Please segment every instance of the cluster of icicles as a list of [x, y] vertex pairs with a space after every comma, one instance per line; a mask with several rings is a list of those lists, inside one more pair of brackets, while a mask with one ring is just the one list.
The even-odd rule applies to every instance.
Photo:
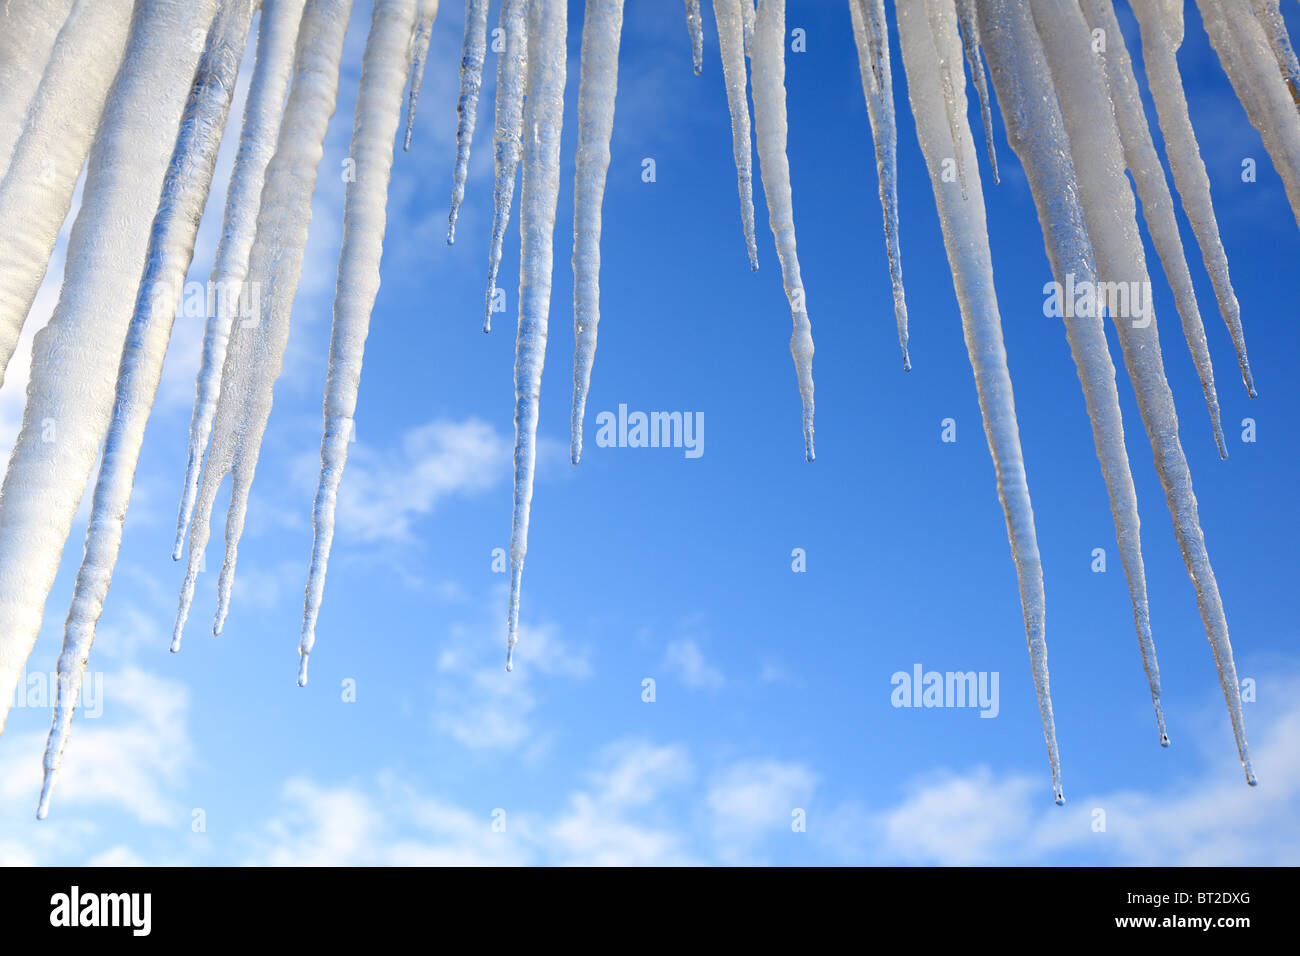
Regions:
[[[8, 365], [85, 165], [87, 176], [54, 318], [35, 336], [25, 416], [0, 493], [0, 728], [31, 648], [82, 493], [102, 450], [86, 544], [66, 625], [39, 815], [44, 816], [117, 556], [135, 469], [252, 20], [260, 8], [256, 58], [211, 281], [220, 294], [206, 328], [173, 558], [189, 554], [172, 648], [178, 649], [206, 542], [216, 493], [227, 472], [233, 481], [214, 633], [226, 617], [245, 509], [286, 345], [326, 129], [334, 110], [350, 0], [4, 0], [0, 16], [0, 369]], [[1046, 659], [1042, 575], [994, 289], [978, 155], [967, 119], [965, 59], [978, 94], [993, 180], [998, 180], [984, 58], [1012, 147], [1024, 166], [1056, 280], [1147, 282], [1129, 170], [1200, 376], [1220, 453], [1225, 453], [1211, 363], [1173, 206], [1110, 0], [897, 0], [894, 7], [915, 125], [931, 178], [1019, 580], [1028, 645], [1058, 803], [1063, 800]], [[515, 646], [533, 479], [539, 394], [548, 327], [566, 66], [567, 0], [501, 0], [494, 132], [495, 184], [484, 327], [487, 331], [517, 171], [522, 166], [509, 649]], [[405, 95], [407, 145], [438, 0], [374, 0], [356, 107], [330, 352], [312, 552], [300, 644], [300, 684], [313, 646], [371, 311], [378, 291], [388, 186]], [[793, 322], [791, 345], [802, 403], [805, 456], [813, 460], [813, 344], [798, 263], [786, 145], [785, 0], [712, 0], [732, 128], [745, 246], [757, 270], [748, 84], [760, 173]], [[617, 81], [623, 0], [587, 0], [581, 42], [573, 247], [575, 348], [571, 459], [579, 462], [585, 402], [596, 348], [601, 214]], [[1225, 615], [1207, 555], [1154, 322], [1113, 320], [1218, 670], [1247, 779], [1253, 783]], [[1300, 71], [1275, 0], [1196, 0], [1213, 46], [1300, 213]], [[1176, 188], [1196, 237], [1250, 395], [1254, 396], [1239, 314], [1176, 61], [1184, 24], [1179, 0], [1134, 0], [1148, 79]], [[1064, 319], [1108, 492], [1162, 744], [1167, 744], [1139, 539], [1139, 518], [1102, 314]], [[848, 0], [874, 146], [899, 342], [909, 368], [896, 193], [896, 128], [884, 0]], [[464, 192], [485, 52], [489, 0], [467, 0], [449, 244]], [[700, 0], [685, 2], [695, 72], [703, 70]], [[248, 282], [260, 289], [261, 312], [253, 322], [237, 306]]]

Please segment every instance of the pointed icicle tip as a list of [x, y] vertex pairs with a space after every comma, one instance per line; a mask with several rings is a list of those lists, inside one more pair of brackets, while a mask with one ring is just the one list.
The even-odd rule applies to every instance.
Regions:
[[1057, 791], [1055, 795], [1055, 804], [1058, 806], [1064, 806], [1066, 802], [1064, 795], [1061, 791]]
[[306, 687], [308, 679], [308, 669], [309, 653], [300, 653], [300, 660], [297, 675], [297, 685], [300, 687]]
[[48, 816], [53, 787], [57, 772], [46, 767], [36, 813], [37, 820], [45, 820]]

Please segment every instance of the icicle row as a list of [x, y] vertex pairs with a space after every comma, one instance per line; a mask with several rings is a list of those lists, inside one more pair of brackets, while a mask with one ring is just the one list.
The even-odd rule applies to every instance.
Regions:
[[865, 99], [872, 131], [886, 246], [898, 337], [905, 371], [911, 370], [908, 342], [908, 316], [904, 292], [899, 244], [899, 220], [897, 190], [897, 134], [892, 87], [892, 78], [884, 0], [849, 0]]
[[513, 508], [510, 552], [511, 586], [507, 624], [507, 672], [513, 667], [513, 649], [517, 642], [522, 573], [526, 554], [535, 464], [541, 378], [545, 356], [553, 263], [553, 234], [559, 183], [559, 159], [566, 63], [567, 0], [530, 0], [528, 7], [528, 82], [524, 128], [530, 131], [523, 148], [523, 171], [521, 188], [519, 313], [515, 365], [515, 427]]
[[795, 365], [802, 406], [802, 426], [806, 461], [814, 461], [814, 388], [812, 369], [814, 347], [797, 253], [788, 158], [786, 153], [787, 129], [784, 76], [785, 24], [785, 0], [760, 0], [757, 11], [752, 56], [755, 131], [763, 185], [769, 211], [769, 224], [775, 240], [786, 293], [792, 313], [793, 329], [790, 346]]
[[599, 288], [601, 209], [608, 167], [618, 73], [618, 58], [623, 16], [623, 0], [587, 0], [582, 35], [578, 105], [578, 142], [575, 161], [574, 197], [574, 244], [572, 261], [574, 276], [574, 323], [575, 341], [571, 427], [571, 461], [575, 466], [580, 461], [585, 410], [596, 349], [599, 318]]
[[146, 426], [161, 378], [163, 362], [210, 186], [253, 13], [254, 0], [225, 0], [210, 28], [185, 109], [152, 228], [145, 268], [122, 352], [111, 421], [105, 440], [88, 526], [84, 555], [67, 618], [58, 667], [57, 697], [43, 761], [44, 777], [37, 816], [45, 818], [91, 650], [120, 548], [122, 532]]
[[493, 223], [489, 254], [489, 272], [485, 297], [485, 314], [482, 330], [489, 333], [497, 288], [496, 284], [504, 243], [504, 237], [509, 221], [517, 167], [521, 157], [523, 107], [528, 65], [528, 37], [526, 23], [527, 3], [523, 0], [502, 0], [500, 11], [500, 26], [506, 47], [498, 57], [495, 114], [494, 153], [495, 174]]
[[245, 521], [248, 498], [288, 337], [291, 306], [300, 277], [315, 185], [328, 123], [335, 109], [342, 47], [352, 5], [351, 0], [308, 0], [302, 19], [290, 83], [275, 152], [268, 166], [247, 275], [261, 302], [255, 319], [242, 320], [231, 338], [224, 365], [210, 448], [205, 462], [188, 541], [188, 557], [171, 647], [178, 651], [210, 531], [209, 523], [217, 491], [227, 472], [233, 477], [227, 516], [225, 556], [218, 582], [218, 602], [213, 631], [220, 634], [228, 610], [239, 541]]
[[222, 231], [209, 284], [218, 292], [215, 309], [206, 322], [200, 368], [196, 378], [196, 395], [189, 433], [187, 465], [172, 554], [173, 561], [181, 559], [197, 499], [203, 460], [212, 431], [221, 384], [221, 374], [240, 297], [246, 297], [244, 288], [267, 166], [273, 153], [293, 61], [295, 42], [305, 0], [263, 0], [255, 67], [244, 111], [239, 145], [228, 188]]
[[1232, 338], [1243, 381], [1252, 400], [1256, 394], [1245, 345], [1238, 301], [1232, 286], [1228, 264], [1210, 194], [1210, 183], [1191, 122], [1176, 56], [1184, 31], [1181, 5], [1140, 0], [1132, 5], [1141, 29], [1142, 51], [1149, 89], [1156, 107], [1171, 173], [1212, 283], [1221, 314]]
[[7, 172], [0, 184], [0, 257], [0, 385], [48, 265], [61, 226], [68, 214], [77, 182], [96, 133], [109, 90], [122, 61], [131, 20], [132, 0], [100, 0], [78, 4], [57, 35], [46, 69], [24, 115], [29, 117], [10, 153], [6, 150]]
[[[1064, 802], [1047, 661], [1044, 588], [1032, 506], [1029, 496], [993, 279], [986, 218], [973, 139], [965, 122], [966, 104], [963, 74], [956, 73], [951, 91], [942, 83], [941, 59], [959, 56], [960, 42], [952, 4], [927, 11], [927, 0], [898, 0], [896, 8], [910, 101], [939, 213], [949, 263], [961, 311], [963, 332], [975, 377], [985, 432], [997, 474], [997, 483], [1018, 576], [1030, 659], [1048, 753], [1056, 802]], [[949, 154], [954, 129], [957, 134], [956, 146], [968, 162], [972, 188], [964, 199], [942, 180], [942, 167]]]
[[1143, 216], [1172, 290], [1185, 335], [1202, 387], [1220, 457], [1226, 459], [1228, 454], [1221, 423], [1220, 410], [1209, 347], [1174, 213], [1173, 200], [1151, 136], [1131, 62], [1110, 0], [1082, 0], [1082, 7], [1091, 30], [1102, 30], [1109, 39], [1102, 60], [1127, 165], [1136, 186]]
[[[1096, 283], [1093, 254], [1078, 196], [1078, 186], [1064, 124], [1048, 68], [1030, 13], [1020, 0], [990, 0], [980, 11], [982, 36], [1010, 145], [1021, 160], [1034, 200], [1053, 274], [1063, 286], [1071, 274], [1077, 283]], [[1136, 495], [1126, 446], [1114, 368], [1101, 315], [1071, 315], [1064, 317], [1065, 332], [1081, 385], [1106, 488], [1131, 599], [1140, 652], [1149, 684], [1161, 746], [1168, 746], [1159, 669], [1151, 628]]]
[[[1137, 228], [1135, 199], [1124, 175], [1123, 152], [1100, 63], [1089, 42], [1089, 30], [1074, 0], [1032, 0], [1033, 16], [1058, 93], [1071, 146], [1087, 228], [1097, 260], [1097, 273], [1104, 282], [1135, 282], [1150, 289], [1142, 243]], [[1255, 784], [1245, 733], [1239, 687], [1221, 599], [1205, 545], [1189, 470], [1179, 439], [1175, 407], [1163, 367], [1154, 310], [1149, 308], [1143, 316], [1112, 316], [1175, 528], [1180, 550], [1195, 588], [1199, 608], [1220, 677], [1242, 765], [1249, 783]]]
[[314, 542], [306, 589], [300, 645], [299, 686], [306, 685], [309, 655], [313, 647], [334, 531], [337, 496], [353, 429], [366, 335], [379, 287], [388, 191], [393, 160], [393, 141], [401, 119], [402, 91], [405, 80], [400, 53], [410, 35], [416, 15], [415, 0], [376, 0], [363, 60], [350, 153], [356, 163], [356, 177], [347, 184], [344, 212], [344, 232], [340, 257], [324, 406], [325, 423], [321, 449], [321, 468], [313, 512]]
[[81, 207], [70, 238], [63, 287], [53, 317], [34, 339], [28, 397], [23, 420], [0, 494], [0, 728], [8, 712], [19, 675], [39, 632], [44, 605], [110, 418], [118, 362], [144, 264], [156, 199], [159, 194], [200, 53], [190, 42], [192, 35], [205, 36], [216, 9], [216, 0], [141, 0], [135, 7], [124, 65], [114, 81], [91, 155]]
[[476, 123], [477, 104], [482, 78], [482, 72], [486, 49], [486, 27], [488, 8], [488, 0], [467, 0], [465, 32], [460, 73], [460, 92], [458, 101], [457, 152], [447, 240], [449, 245], [454, 243], [455, 226], [464, 196], [467, 177], [471, 143]]
[[752, 180], [752, 152], [751, 127], [746, 89], [747, 79], [741, 10], [746, 0], [714, 0], [714, 13], [718, 31], [724, 79], [730, 116], [734, 158], [736, 166], [741, 207], [742, 224], [751, 271], [758, 271]]

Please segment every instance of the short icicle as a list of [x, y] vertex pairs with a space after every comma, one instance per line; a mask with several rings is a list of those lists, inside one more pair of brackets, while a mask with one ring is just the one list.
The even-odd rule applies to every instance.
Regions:
[[189, 435], [187, 466], [171, 559], [181, 560], [198, 493], [203, 460], [210, 439], [221, 383], [221, 375], [233, 323], [239, 311], [244, 286], [267, 166], [273, 153], [292, 68], [295, 42], [305, 0], [263, 0], [255, 65], [244, 110], [240, 140], [227, 192], [223, 225], [209, 286], [219, 291], [212, 314], [207, 318]]
[[[985, 210], [973, 139], [966, 121], [964, 74], [956, 72], [951, 92], [944, 87], [939, 61], [960, 56], [960, 42], [952, 3], [927, 14], [928, 0], [897, 0], [896, 9], [910, 102], [940, 217], [947, 255], [961, 312], [963, 332], [975, 377], [985, 432], [997, 474], [997, 484], [1018, 577], [1030, 660], [1048, 754], [1056, 803], [1064, 803], [1045, 640], [1045, 601], [1042, 571], [1031, 501], [1029, 496], [993, 278]], [[955, 129], [957, 147], [964, 155], [972, 178], [967, 198], [942, 178], [944, 160], [949, 158]]]
[[752, 85], [756, 140], [763, 186], [769, 211], [769, 224], [774, 237], [793, 321], [793, 329], [790, 346], [795, 365], [802, 408], [802, 424], [805, 458], [810, 462], [815, 459], [814, 428], [814, 386], [812, 372], [814, 346], [797, 252], [789, 165], [786, 149], [788, 131], [784, 80], [785, 18], [785, 0], [761, 0], [757, 10], [752, 56]]
[[957, 11], [959, 16], [964, 52], [978, 96], [984, 131], [987, 153], [995, 186], [1000, 182], [992, 125], [992, 120], [986, 74], [981, 58], [981, 38], [977, 0], [956, 0]]
[[897, 131], [892, 86], [892, 78], [884, 0], [849, 0], [862, 81], [873, 139], [877, 173], [898, 338], [905, 372], [911, 370], [908, 342], [908, 316], [904, 292], [899, 244], [899, 221], [897, 187]]
[[528, 65], [527, 0], [502, 0], [500, 11], [500, 26], [505, 49], [498, 55], [494, 142], [494, 211], [489, 253], [489, 272], [485, 297], [483, 332], [490, 332], [492, 315], [498, 290], [496, 285], [504, 244], [504, 238], [509, 222], [517, 169], [522, 150], [522, 116]]
[[459, 80], [460, 87], [457, 108], [457, 152], [447, 238], [448, 245], [454, 244], [455, 229], [466, 186], [472, 139], [476, 123], [478, 101], [486, 52], [486, 26], [489, 0], [467, 0], [465, 30]]
[[334, 530], [338, 491], [352, 434], [365, 344], [372, 312], [379, 288], [388, 192], [393, 160], [393, 144], [401, 119], [404, 76], [403, 52], [416, 16], [416, 0], [375, 0], [370, 31], [364, 51], [350, 155], [356, 162], [356, 175], [346, 186], [344, 221], [324, 403], [324, 428], [321, 447], [321, 468], [313, 512], [314, 539], [305, 597], [299, 652], [298, 685], [306, 685], [309, 656], [313, 648]]
[[410, 58], [408, 102], [403, 147], [404, 151], [409, 151], [412, 140], [417, 107], [432, 33], [432, 27], [439, 8], [439, 0], [420, 0], [416, 23], [410, 38]]
[[753, 147], [749, 108], [746, 91], [747, 78], [741, 9], [748, 0], [714, 0], [714, 14], [718, 30], [723, 72], [730, 116], [733, 148], [741, 207], [742, 226], [751, 270], [756, 272], [758, 268], [752, 181], [752, 161]]
[[696, 75], [701, 74], [703, 65], [703, 31], [700, 0], [685, 0], [687, 25], [692, 49], [693, 70]]
[[[1098, 276], [1105, 282], [1137, 282], [1149, 289], [1149, 277], [1137, 224], [1135, 198], [1126, 178], [1123, 151], [1100, 61], [1089, 41], [1089, 30], [1075, 0], [1031, 0], [1033, 15], [1061, 105], [1079, 185], [1079, 195], [1096, 260]], [[1249, 784], [1255, 784], [1245, 733], [1240, 691], [1221, 598], [1205, 545], [1188, 465], [1178, 435], [1177, 418], [1172, 393], [1165, 377], [1154, 309], [1139, 317], [1112, 316], [1173, 521], [1178, 544], [1195, 589], [1199, 611], [1207, 633], [1226, 700], [1241, 763]]]
[[523, 146], [520, 223], [521, 236], [518, 326], [514, 375], [515, 399], [514, 489], [510, 552], [511, 584], [507, 622], [507, 672], [513, 668], [513, 650], [517, 643], [522, 575], [526, 555], [535, 464], [541, 379], [545, 356], [553, 264], [553, 236], [559, 185], [559, 159], [566, 75], [567, 0], [530, 0], [528, 7], [528, 81], [524, 127], [530, 131]]
[[587, 0], [582, 35], [578, 105], [578, 142], [575, 156], [573, 269], [574, 275], [574, 324], [575, 342], [571, 423], [571, 461], [576, 466], [581, 458], [584, 415], [596, 350], [599, 318], [599, 289], [601, 210], [608, 167], [618, 73], [618, 59], [623, 17], [624, 0]]
[[83, 560], [78, 573], [59, 658], [55, 709], [43, 760], [44, 776], [37, 816], [45, 818], [71, 726], [73, 714], [119, 552], [122, 533], [147, 422], [161, 378], [163, 362], [209, 190], [253, 14], [254, 0], [224, 0], [208, 33], [155, 215], [144, 271], [122, 353], [111, 421], [103, 446], [101, 465], [94, 492]]

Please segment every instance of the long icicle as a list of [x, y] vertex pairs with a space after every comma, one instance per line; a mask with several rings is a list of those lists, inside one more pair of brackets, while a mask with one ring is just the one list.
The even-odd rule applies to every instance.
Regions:
[[459, 80], [460, 86], [457, 108], [457, 151], [447, 237], [448, 245], [454, 244], [455, 228], [465, 192], [472, 140], [476, 124], [477, 106], [482, 79], [482, 73], [486, 50], [486, 31], [488, 0], [466, 0], [466, 20]]
[[528, 37], [526, 24], [527, 0], [502, 0], [500, 11], [500, 27], [505, 45], [498, 57], [494, 141], [494, 212], [489, 254], [489, 272], [485, 297], [485, 315], [482, 329], [485, 333], [490, 331], [498, 273], [503, 251], [505, 233], [509, 222], [517, 168], [522, 153], [522, 124], [524, 97], [528, 65]]
[[[1078, 186], [1064, 123], [1046, 62], [1030, 13], [1020, 0], [991, 0], [978, 12], [980, 30], [1010, 145], [1021, 161], [1034, 200], [1053, 274], [1062, 287], [1072, 275], [1076, 283], [1096, 283], [1093, 254], [1078, 196]], [[1102, 314], [1077, 315], [1072, 308], [1062, 321], [1080, 382], [1105, 483], [1131, 600], [1139, 646], [1155, 712], [1160, 744], [1168, 746], [1158, 662], [1151, 630], [1136, 494], [1126, 447], [1114, 365], [1111, 359]]]
[[507, 672], [513, 668], [513, 649], [517, 642], [522, 574], [526, 553], [534, 475], [541, 378], [545, 356], [553, 264], [553, 235], [559, 184], [559, 157], [566, 69], [567, 0], [530, 0], [528, 11], [528, 87], [524, 128], [530, 131], [524, 145], [520, 221], [521, 240], [518, 325], [515, 367], [515, 427], [513, 508], [510, 552], [511, 586], [507, 624]]
[[1175, 186], [1199, 247], [1216, 296], [1220, 312], [1232, 338], [1242, 378], [1250, 398], [1256, 398], [1256, 392], [1246, 350], [1238, 300], [1233, 289], [1226, 257], [1210, 193], [1210, 183], [1191, 121], [1176, 56], [1184, 34], [1182, 4], [1148, 0], [1135, 0], [1132, 7], [1140, 26], [1144, 65]]
[[1000, 179], [992, 126], [992, 120], [986, 74], [981, 59], [981, 38], [976, 0], [957, 0], [956, 7], [959, 16], [964, 52], [977, 93], [984, 130], [986, 148], [995, 186], [1000, 183]]
[[68, 214], [75, 188], [98, 128], [104, 105], [124, 54], [133, 5], [131, 0], [82, 0], [73, 11], [59, 33], [44, 74], [30, 104], [29, 118], [9, 158], [8, 170], [0, 184], [0, 258], [0, 385], [47, 269], [61, 226]]
[[[963, 332], [975, 377], [985, 432], [997, 474], [997, 484], [1018, 577], [1030, 659], [1057, 803], [1064, 801], [1047, 662], [1044, 587], [1033, 513], [1026, 478], [994, 284], [986, 218], [974, 143], [967, 124], [964, 74], [957, 72], [952, 90], [953, 102], [948, 102], [938, 63], [943, 55], [952, 60], [961, 53], [953, 4], [937, 5], [931, 16], [926, 11], [927, 0], [897, 0], [896, 9], [910, 101], [939, 213], [947, 254], [962, 317]], [[942, 168], [953, 145], [950, 116], [956, 116], [957, 148], [965, 155], [971, 178], [967, 199], [942, 178]]]
[[703, 65], [703, 32], [700, 0], [685, 0], [687, 25], [692, 51], [693, 70], [696, 75], [701, 74]]
[[353, 429], [365, 344], [372, 310], [379, 290], [388, 191], [393, 161], [393, 143], [401, 118], [402, 92], [405, 81], [402, 51], [411, 34], [416, 14], [415, 0], [376, 0], [363, 60], [350, 153], [356, 164], [356, 175], [347, 185], [344, 212], [344, 230], [339, 265], [325, 398], [320, 477], [313, 510], [314, 541], [304, 603], [298, 683], [305, 687], [334, 531], [337, 496]]
[[1224, 437], [1211, 357], [1203, 323], [1175, 216], [1173, 200], [1150, 132], [1130, 58], [1110, 0], [1081, 0], [1081, 5], [1091, 30], [1102, 30], [1109, 39], [1101, 58], [1128, 168], [1136, 186], [1142, 213], [1153, 243], [1171, 287], [1187, 344], [1198, 373], [1220, 457], [1226, 460], [1228, 453]]
[[575, 342], [571, 423], [571, 461], [576, 466], [581, 458], [584, 415], [596, 350], [599, 318], [599, 289], [601, 210], [608, 168], [618, 75], [618, 57], [623, 18], [623, 0], [587, 0], [582, 35], [578, 105], [578, 142], [575, 157], [574, 199], [574, 241], [572, 261], [574, 276], [574, 326]]
[[218, 603], [213, 632], [219, 635], [228, 610], [238, 547], [257, 461], [288, 339], [290, 311], [301, 273], [314, 190], [327, 126], [335, 109], [343, 44], [352, 5], [351, 0], [307, 0], [293, 61], [293, 73], [273, 156], [268, 166], [246, 280], [258, 294], [257, 318], [241, 320], [231, 337], [224, 364], [210, 448], [205, 462], [188, 541], [188, 560], [170, 649], [178, 651], [210, 531], [209, 523], [216, 493], [227, 472], [233, 477], [227, 516], [225, 556], [218, 583]]
[[192, 35], [204, 36], [216, 10], [216, 0], [140, 0], [135, 9], [124, 64], [113, 84], [90, 158], [81, 208], [70, 236], [63, 286], [52, 319], [34, 338], [30, 379], [23, 421], [0, 493], [0, 728], [8, 714], [18, 677], [39, 633], [43, 609], [110, 418], [118, 362], [144, 264], [150, 226], [200, 51], [189, 43]]
[[1258, 131], [1284, 185], [1293, 214], [1300, 226], [1300, 118], [1262, 27], [1245, 0], [1196, 0], [1203, 23], [1222, 66], [1247, 113], [1252, 124]]
[[723, 72], [730, 116], [734, 158], [736, 167], [741, 207], [742, 226], [751, 270], [757, 272], [758, 266], [752, 181], [752, 160], [753, 148], [749, 109], [746, 91], [747, 79], [741, 10], [746, 0], [714, 0], [713, 7], [718, 30]]
[[43, 761], [44, 775], [37, 816], [45, 818], [98, 624], [115, 567], [145, 429], [161, 377], [163, 363], [223, 135], [253, 13], [254, 0], [224, 0], [209, 33], [180, 126], [151, 233], [145, 268], [122, 352], [111, 421], [105, 440], [87, 531], [85, 549], [66, 623], [62, 648], [58, 660], [57, 698]]
[[56, 39], [74, 7], [74, 0], [53, 0], [45, 3], [28, 2], [5, 6], [3, 13], [4, 23], [0, 35], [0, 88], [5, 94], [0, 99], [0, 179], [4, 175], [14, 148], [26, 127], [29, 108], [53, 54]]
[[884, 0], [849, 0], [864, 93], [873, 139], [884, 232], [898, 336], [905, 371], [911, 370], [908, 342], [908, 316], [901, 267], [897, 186], [897, 131], [892, 86], [892, 78]]
[[785, 0], [761, 0], [757, 9], [752, 60], [752, 84], [756, 140], [763, 186], [769, 212], [769, 224], [774, 237], [793, 323], [790, 347], [795, 365], [802, 407], [802, 428], [806, 461], [815, 459], [814, 429], [814, 388], [812, 369], [814, 346], [797, 252], [788, 157], [786, 153], [787, 125], [784, 78], [785, 20]]
[[[1124, 175], [1123, 152], [1100, 63], [1089, 42], [1089, 30], [1074, 0], [1032, 0], [1033, 14], [1062, 108], [1079, 185], [1079, 194], [1102, 282], [1138, 282], [1142, 288], [1150, 288], [1142, 243], [1137, 228], [1135, 199]], [[1148, 302], [1145, 314], [1134, 318], [1112, 315], [1170, 511], [1182, 555], [1195, 588], [1198, 605], [1220, 677], [1242, 765], [1249, 783], [1254, 784], [1235, 667], [1224, 612], [1200, 526], [1190, 472], [1179, 440], [1176, 411], [1162, 363], [1154, 311]]]
[[172, 555], [173, 561], [181, 558], [197, 498], [204, 455], [210, 438], [221, 384], [221, 375], [232, 327], [246, 277], [267, 166], [274, 151], [293, 60], [295, 42], [305, 0], [263, 0], [255, 65], [244, 113], [239, 145], [228, 188], [223, 225], [209, 286], [219, 291], [212, 314], [207, 318], [189, 435], [187, 466]]
[[[967, 184], [965, 172], [966, 159], [959, 148], [960, 128], [965, 125], [965, 114], [957, 115], [956, 86], [958, 79], [964, 80], [960, 59], [947, 48], [942, 48], [935, 43], [936, 65], [943, 95], [951, 137], [951, 156], [954, 162], [963, 200], [967, 198]], [[939, 3], [947, 4], [948, 0], [927, 0], [926, 12], [930, 22], [930, 32], [937, 37], [943, 30], [943, 19], [948, 9]]]
[[409, 91], [403, 147], [404, 151], [409, 151], [412, 140], [417, 107], [432, 33], [432, 26], [439, 8], [439, 0], [420, 0], [416, 24], [410, 39]]

